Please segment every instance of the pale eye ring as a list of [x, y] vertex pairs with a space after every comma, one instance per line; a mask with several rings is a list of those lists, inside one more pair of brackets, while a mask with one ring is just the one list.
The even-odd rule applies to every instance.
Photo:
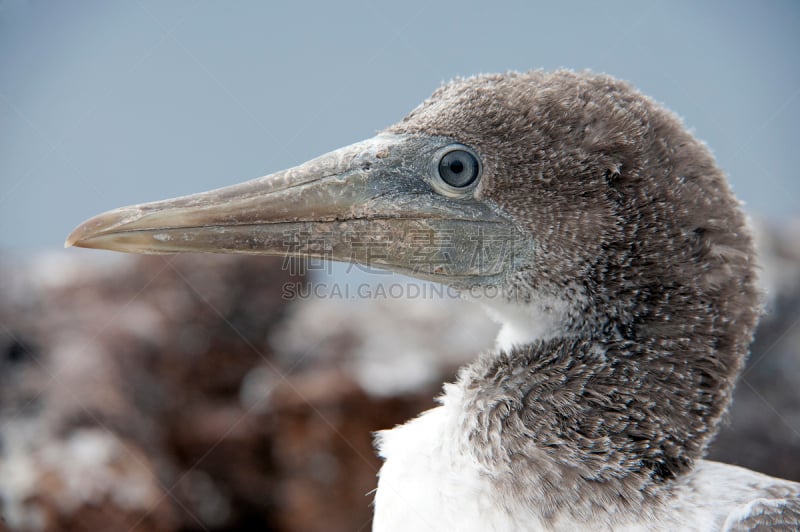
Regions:
[[480, 158], [476, 152], [467, 146], [460, 144], [451, 144], [437, 151], [433, 159], [433, 185], [436, 190], [444, 195], [451, 197], [465, 197], [471, 194], [477, 185], [482, 173], [482, 167]]

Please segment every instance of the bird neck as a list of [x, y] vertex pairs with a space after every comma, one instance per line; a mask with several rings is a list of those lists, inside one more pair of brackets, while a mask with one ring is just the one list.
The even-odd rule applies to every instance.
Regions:
[[[538, 508], [551, 508], [554, 516], [565, 511], [590, 517], [593, 509], [580, 507], [581, 501], [608, 500], [629, 510], [642, 504], [645, 497], [657, 495], [657, 485], [680, 460], [690, 461], [679, 452], [675, 457], [676, 430], [665, 431], [665, 423], [675, 423], [674, 429], [680, 429], [681, 421], [671, 417], [678, 409], [655, 416], [652, 411], [681, 398], [679, 392], [663, 398], [664, 403], [657, 403], [647, 387], [657, 387], [658, 376], [642, 375], [640, 364], [641, 350], [628, 343], [611, 343], [587, 336], [553, 338], [486, 354], [460, 372], [458, 382], [446, 390], [444, 401], [461, 411], [463, 445], [489, 474], [499, 489], [509, 489], [509, 497], [522, 497], [520, 504], [533, 504]], [[608, 497], [594, 497], [604, 490], [608, 492]]]
[[[701, 456], [727, 406], [742, 356], [719, 356], [713, 341], [681, 333], [681, 328], [628, 328], [637, 334], [622, 334], [618, 327], [600, 322], [576, 327], [569, 307], [554, 298], [523, 308], [490, 304], [492, 314], [506, 318], [496, 351], [486, 353], [460, 371], [457, 383], [447, 388], [443, 402], [459, 410], [464, 447], [501, 487], [514, 486], [513, 495], [547, 508], [591, 516], [593, 509], [580, 507], [581, 501], [605, 500], [631, 512], [647, 498], [657, 499], [672, 489], [667, 481], [690, 470], [695, 460]], [[519, 334], [526, 317], [529, 321], [528, 334], [536, 339]], [[606, 490], [608, 497], [582, 497], [583, 492], [600, 493]], [[692, 326], [698, 328], [702, 319], [715, 320], [711, 316], [697, 316]]]

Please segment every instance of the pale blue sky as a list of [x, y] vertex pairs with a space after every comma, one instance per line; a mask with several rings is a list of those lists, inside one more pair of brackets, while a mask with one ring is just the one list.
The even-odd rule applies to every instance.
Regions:
[[114, 207], [208, 189], [263, 175], [373, 134], [400, 118], [448, 78], [482, 72], [564, 67], [604, 71], [630, 81], [683, 116], [690, 127], [709, 144], [751, 211], [777, 219], [800, 212], [800, 183], [796, 162], [800, 132], [800, 3], [796, 2], [544, 2], [296, 2], [279, 6], [272, 2], [165, 2], [154, 0], [76, 2], [0, 0], [0, 252], [18, 253], [60, 247], [67, 233], [84, 218]]

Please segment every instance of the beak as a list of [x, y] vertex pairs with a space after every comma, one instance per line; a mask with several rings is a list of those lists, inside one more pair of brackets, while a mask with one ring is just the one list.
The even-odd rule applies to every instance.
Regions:
[[430, 174], [436, 151], [453, 141], [438, 137], [381, 134], [374, 138], [333, 151], [291, 169], [232, 186], [198, 194], [117, 209], [95, 216], [74, 229], [64, 245], [148, 254], [192, 252], [233, 253], [310, 257], [366, 264], [456, 286], [468, 284], [470, 279], [501, 276], [514, 261], [514, 250], [521, 237], [512, 224], [487, 205], [473, 198], [459, 200], [443, 196], [431, 189]]

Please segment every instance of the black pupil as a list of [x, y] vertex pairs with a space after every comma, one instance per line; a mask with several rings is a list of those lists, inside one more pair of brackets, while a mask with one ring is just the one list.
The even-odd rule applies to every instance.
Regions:
[[463, 188], [471, 184], [478, 178], [479, 166], [477, 159], [472, 154], [467, 151], [461, 150], [453, 150], [444, 155], [440, 161], [439, 166], [439, 173], [441, 178], [449, 185], [453, 187]]

